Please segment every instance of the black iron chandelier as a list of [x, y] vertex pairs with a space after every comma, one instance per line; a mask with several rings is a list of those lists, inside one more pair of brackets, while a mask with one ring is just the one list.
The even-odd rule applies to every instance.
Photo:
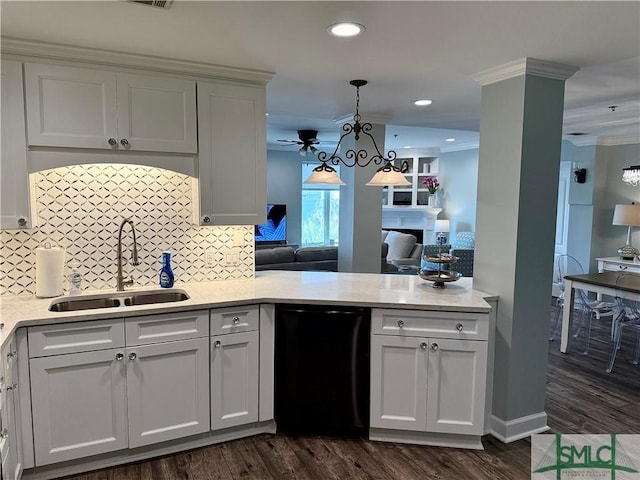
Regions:
[[[347, 123], [342, 125], [342, 133], [334, 151], [330, 156], [324, 151], [318, 152], [317, 157], [322, 164], [313, 169], [312, 173], [304, 183], [309, 184], [330, 184], [345, 185], [338, 175], [336, 169], [330, 165], [343, 165], [347, 167], [365, 167], [371, 164], [382, 165], [366, 185], [373, 186], [385, 186], [389, 185], [400, 186], [407, 186], [412, 185], [393, 162], [396, 158], [396, 151], [390, 150], [387, 157], [381, 153], [373, 136], [370, 132], [374, 126], [368, 122], [361, 123], [361, 115], [359, 114], [360, 88], [368, 83], [366, 80], [351, 80], [350, 84], [356, 87], [356, 103], [353, 124]], [[362, 134], [368, 136], [372, 142], [376, 152], [370, 157], [366, 149], [348, 149], [344, 154], [344, 159], [338, 152], [343, 139], [352, 134], [357, 142]]]

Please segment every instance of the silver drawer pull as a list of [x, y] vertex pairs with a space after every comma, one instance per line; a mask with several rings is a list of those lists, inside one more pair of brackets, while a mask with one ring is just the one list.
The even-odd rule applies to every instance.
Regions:
[[129, 360], [135, 360], [137, 358], [137, 354], [134, 352], [130, 352], [128, 356]]
[[457, 323], [455, 328], [458, 332], [462, 332], [464, 327], [462, 323]]
[[0, 433], [0, 437], [3, 438], [8, 438], [9, 434], [9, 432], [7, 428], [3, 428], [1, 432]]
[[423, 341], [420, 345], [420, 347], [422, 350], [426, 350], [427, 348], [427, 344], [424, 342]]
[[129, 142], [128, 140], [123, 138], [124, 139], [121, 139], [120, 143], [125, 149], [128, 148], [129, 148]]
[[108, 144], [113, 148], [117, 148], [118, 142], [117, 144], [117, 140], [114, 138], [109, 138], [108, 140]]
[[433, 343], [431, 344], [431, 348], [433, 351], [437, 351], [439, 349], [439, 345], [437, 343]]
[[403, 328], [404, 326], [404, 322], [403, 320], [399, 320], [398, 319], [397, 324], [399, 328]]
[[220, 348], [221, 346], [221, 342], [218, 340], [217, 339], [214, 343], [214, 348]]
[[14, 382], [6, 387], [6, 390], [11, 390], [13, 391], [17, 390], [18, 384]]
[[233, 321], [232, 319], [233, 325], [238, 325], [240, 321], [239, 317], [233, 317]]
[[117, 353], [115, 357], [116, 360], [118, 361], [122, 361], [124, 357], [124, 354], [120, 353]]

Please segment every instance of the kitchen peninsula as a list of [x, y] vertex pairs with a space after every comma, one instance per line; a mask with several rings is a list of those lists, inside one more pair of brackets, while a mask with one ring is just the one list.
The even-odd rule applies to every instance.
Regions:
[[[0, 309], [4, 326], [1, 333], [3, 366], [17, 357], [17, 377], [23, 387], [13, 390], [22, 439], [17, 441], [26, 478], [42, 478], [85, 471], [266, 432], [275, 433], [274, 406], [274, 304], [306, 304], [371, 308], [371, 405], [369, 439], [377, 440], [482, 449], [480, 438], [486, 432], [486, 409], [490, 407], [493, 316], [497, 298], [473, 289], [472, 278], [464, 278], [439, 290], [417, 276], [323, 272], [263, 271], [251, 279], [175, 285], [190, 297], [179, 302], [104, 308], [71, 312], [49, 312], [50, 299], [39, 299], [29, 296], [3, 297]], [[179, 412], [165, 410], [180, 404]]]

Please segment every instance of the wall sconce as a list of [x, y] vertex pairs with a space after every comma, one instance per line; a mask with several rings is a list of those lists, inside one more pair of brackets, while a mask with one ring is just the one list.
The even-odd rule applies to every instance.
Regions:
[[622, 180], [625, 183], [634, 186], [640, 185], [640, 165], [634, 165], [636, 166], [631, 166], [623, 169]]
[[584, 168], [580, 168], [574, 171], [574, 181], [577, 183], [582, 184], [586, 182], [586, 174], [587, 170]]

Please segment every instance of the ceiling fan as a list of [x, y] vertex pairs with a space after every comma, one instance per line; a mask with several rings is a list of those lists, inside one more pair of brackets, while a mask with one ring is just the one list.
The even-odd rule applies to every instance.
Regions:
[[313, 145], [317, 145], [321, 142], [316, 138], [319, 131], [315, 130], [298, 130], [298, 134], [299, 140], [290, 140], [280, 139], [276, 141], [281, 142], [290, 145], [295, 145], [293, 144], [302, 145], [298, 152], [301, 156], [305, 157], [308, 151], [315, 155], [319, 150]]

